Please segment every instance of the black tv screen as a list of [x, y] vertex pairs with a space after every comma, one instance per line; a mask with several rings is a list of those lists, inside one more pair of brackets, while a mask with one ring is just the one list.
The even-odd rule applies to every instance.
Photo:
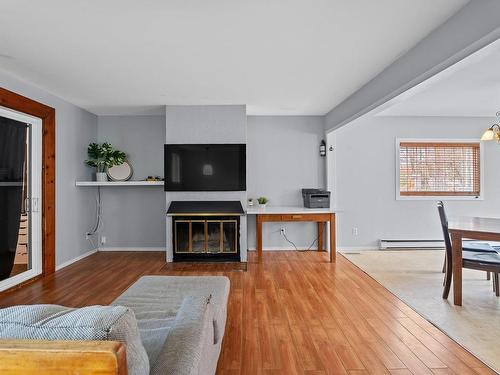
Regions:
[[246, 144], [166, 144], [164, 148], [165, 191], [246, 191]]

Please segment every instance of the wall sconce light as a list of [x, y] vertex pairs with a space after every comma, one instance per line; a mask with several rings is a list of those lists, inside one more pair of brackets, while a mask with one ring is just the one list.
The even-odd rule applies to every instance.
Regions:
[[[481, 138], [481, 141], [485, 141], [496, 140], [500, 143], [500, 125], [498, 124], [494, 124], [484, 132]], [[500, 117], [500, 111], [496, 113], [497, 119]]]
[[319, 152], [321, 157], [325, 157], [326, 155], [326, 142], [323, 140], [322, 140], [319, 147]]

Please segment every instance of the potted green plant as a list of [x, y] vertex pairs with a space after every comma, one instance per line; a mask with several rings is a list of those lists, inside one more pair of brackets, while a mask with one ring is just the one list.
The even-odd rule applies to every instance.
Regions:
[[85, 161], [86, 165], [96, 168], [96, 181], [103, 182], [101, 181], [108, 181], [106, 172], [108, 168], [116, 165], [120, 165], [124, 162], [126, 158], [126, 154], [124, 152], [114, 149], [110, 143], [105, 142], [101, 144], [95, 143], [90, 143], [87, 150], [89, 159]]
[[265, 208], [267, 203], [270, 201], [265, 197], [259, 197], [257, 200], [259, 204], [260, 209], [261, 208]]

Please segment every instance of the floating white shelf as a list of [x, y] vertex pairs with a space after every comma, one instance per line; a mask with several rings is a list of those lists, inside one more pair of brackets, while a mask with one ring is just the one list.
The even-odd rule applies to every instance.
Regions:
[[108, 181], [104, 182], [90, 181], [76, 181], [76, 186], [88, 187], [95, 186], [152, 186], [163, 186], [165, 181]]

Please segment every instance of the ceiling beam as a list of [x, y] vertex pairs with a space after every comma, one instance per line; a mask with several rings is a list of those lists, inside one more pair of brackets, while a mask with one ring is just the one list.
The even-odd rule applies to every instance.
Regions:
[[365, 114], [461, 60], [496, 40], [500, 38], [500, 0], [472, 0], [448, 20], [374, 78], [353, 94], [326, 114], [325, 125], [327, 132], [338, 128]]

